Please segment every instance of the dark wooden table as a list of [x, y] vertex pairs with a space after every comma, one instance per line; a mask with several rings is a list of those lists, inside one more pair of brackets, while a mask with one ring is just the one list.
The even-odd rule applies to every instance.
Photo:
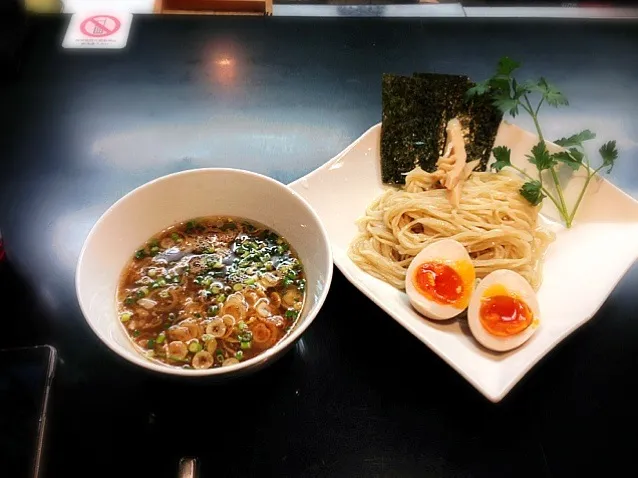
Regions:
[[605, 139], [618, 138], [623, 154], [611, 179], [636, 197], [637, 193], [638, 23], [623, 22], [439, 19], [434, 20], [135, 17], [126, 51], [61, 50], [66, 18], [31, 19], [16, 73], [4, 71], [0, 142], [0, 228], [5, 238], [9, 264], [2, 272], [0, 346], [48, 342], [59, 348], [61, 360], [53, 397], [48, 443], [48, 476], [175, 476], [178, 458], [189, 455], [201, 458], [203, 476], [457, 476], [637, 476], [638, 416], [634, 391], [638, 385], [638, 268], [632, 268], [594, 319], [557, 347], [500, 405], [489, 403], [446, 364], [371, 303], [337, 272], [326, 305], [296, 348], [272, 367], [251, 377], [224, 384], [169, 379], [144, 372], [113, 355], [91, 332], [80, 313], [74, 290], [74, 271], [80, 248], [92, 224], [118, 197], [148, 180], [174, 171], [205, 166], [230, 166], [259, 171], [287, 183], [323, 164], [380, 119], [380, 80], [382, 72], [436, 71], [486, 77], [504, 53], [523, 61], [527, 75], [545, 75], [563, 87], [574, 106], [546, 114], [548, 136], [558, 136], [589, 126]]

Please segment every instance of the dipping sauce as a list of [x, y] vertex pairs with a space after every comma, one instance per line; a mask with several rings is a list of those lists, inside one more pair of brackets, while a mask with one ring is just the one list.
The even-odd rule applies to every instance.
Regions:
[[239, 218], [217, 216], [194, 219], [171, 227], [151, 238], [135, 252], [122, 274], [117, 293], [119, 318], [129, 336], [140, 352], [150, 359], [172, 366], [200, 369], [230, 365], [252, 358], [270, 348], [283, 338], [294, 325], [303, 308], [306, 286], [302, 264], [289, 244], [275, 232], [258, 223]]

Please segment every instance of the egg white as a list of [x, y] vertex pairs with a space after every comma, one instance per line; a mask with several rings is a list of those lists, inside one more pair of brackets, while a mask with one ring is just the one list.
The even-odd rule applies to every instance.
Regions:
[[[421, 294], [415, 286], [413, 282], [413, 278], [416, 268], [422, 264], [427, 262], [438, 261], [451, 263], [465, 261], [471, 265], [471, 259], [464, 246], [457, 241], [450, 239], [443, 239], [432, 244], [423, 249], [412, 261], [407, 271], [405, 285], [406, 292], [412, 305], [418, 312], [427, 317], [434, 320], [446, 320], [454, 317], [460, 314], [466, 308], [458, 308], [451, 305], [439, 304], [430, 300]], [[471, 289], [464, 292], [469, 297], [474, 286], [474, 277], [472, 277], [471, 284]], [[472, 274], [474, 274], [473, 266], [472, 268]]]
[[[487, 275], [480, 283], [476, 289], [468, 307], [468, 323], [471, 331], [476, 340], [484, 346], [492, 350], [502, 352], [511, 350], [520, 346], [532, 336], [540, 325], [540, 311], [536, 295], [530, 284], [520, 275], [513, 271], [504, 269], [495, 271]], [[485, 292], [489, 287], [496, 284], [500, 284], [527, 304], [531, 311], [534, 319], [531, 325], [518, 334], [507, 337], [494, 336], [484, 328], [479, 318], [481, 302]]]

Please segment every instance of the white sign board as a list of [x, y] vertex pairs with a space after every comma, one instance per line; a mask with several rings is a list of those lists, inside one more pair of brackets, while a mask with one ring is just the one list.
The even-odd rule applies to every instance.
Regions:
[[65, 48], [96, 48], [119, 49], [126, 46], [133, 15], [127, 12], [108, 13], [98, 12], [82, 12], [73, 14], [65, 35], [62, 45]]

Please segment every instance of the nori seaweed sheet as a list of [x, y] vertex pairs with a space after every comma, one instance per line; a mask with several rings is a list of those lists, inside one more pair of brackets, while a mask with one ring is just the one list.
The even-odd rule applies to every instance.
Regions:
[[467, 133], [466, 144], [468, 159], [480, 159], [479, 171], [485, 169], [502, 115], [491, 103], [488, 97], [478, 97], [469, 101], [465, 101], [465, 93], [473, 84], [466, 76], [421, 73], [410, 77], [385, 74], [382, 80], [382, 102], [383, 106], [381, 146], [381, 161], [382, 179], [384, 183], [405, 184], [405, 174], [418, 165], [423, 169], [430, 172], [436, 170], [436, 163], [444, 148], [446, 136], [445, 127], [450, 119], [458, 117]]
[[437, 89], [423, 89], [420, 82], [411, 77], [388, 75], [383, 75], [382, 82], [382, 103], [383, 107], [382, 124], [381, 154], [382, 162], [382, 180], [386, 183], [404, 183], [404, 178], [401, 173], [410, 171], [417, 165], [435, 164], [438, 158], [439, 136], [445, 134], [444, 129], [437, 132], [441, 127], [441, 122], [439, 117], [424, 114], [424, 106], [438, 104], [445, 98]]

